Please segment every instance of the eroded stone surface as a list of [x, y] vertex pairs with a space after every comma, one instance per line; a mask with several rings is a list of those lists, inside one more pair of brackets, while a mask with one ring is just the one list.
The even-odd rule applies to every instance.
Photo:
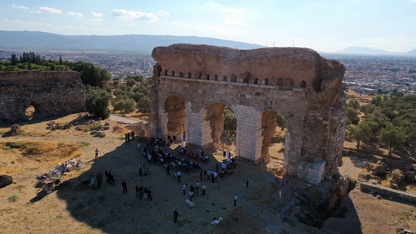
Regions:
[[152, 54], [157, 63], [154, 68], [154, 86], [152, 94], [153, 104], [147, 133], [154, 137], [178, 136], [184, 132], [186, 143], [207, 147], [217, 143], [219, 135], [223, 129], [221, 125], [224, 106], [231, 108], [235, 114], [238, 122], [236, 141], [236, 155], [257, 162], [263, 161], [267, 156], [270, 138], [276, 127], [272, 120], [278, 112], [285, 117], [288, 127], [288, 133], [285, 143], [285, 152], [284, 173], [316, 184], [338, 173], [337, 163], [340, 159], [345, 131], [345, 95], [341, 86], [342, 78], [346, 68], [337, 61], [324, 59], [315, 51], [304, 48], [265, 48], [250, 50], [241, 50], [203, 45], [176, 44], [166, 47], [156, 47]]

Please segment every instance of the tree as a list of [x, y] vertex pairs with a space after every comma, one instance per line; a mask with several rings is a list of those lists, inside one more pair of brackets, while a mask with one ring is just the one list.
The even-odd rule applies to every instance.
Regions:
[[368, 127], [365, 123], [362, 122], [357, 125], [358, 126], [350, 125], [348, 128], [348, 134], [351, 140], [355, 140], [357, 144], [356, 146], [358, 150], [360, 147], [361, 142], [368, 142], [370, 138], [370, 133]]
[[151, 101], [149, 97], [147, 96], [143, 96], [137, 103], [138, 108], [139, 112], [144, 113], [142, 114], [148, 115], [148, 114], [150, 111], [151, 105]]
[[12, 54], [11, 59], [11, 64], [14, 66], [16, 66], [19, 61], [16, 55], [17, 54]]
[[348, 123], [351, 124], [357, 125], [358, 124], [360, 120], [358, 114], [358, 113], [354, 108], [350, 107], [348, 107], [347, 110], [347, 115]]
[[63, 65], [63, 61], [61, 56], [59, 56], [59, 65]]
[[279, 113], [278, 112], [277, 119], [277, 125], [280, 127], [283, 132], [284, 128], [286, 128], [286, 121], [284, 117], [285, 116], [283, 116]]
[[129, 88], [133, 87], [136, 83], [136, 81], [132, 78], [127, 78], [126, 84], [128, 88]]
[[397, 149], [403, 146], [405, 141], [404, 129], [400, 127], [395, 126], [392, 124], [390, 124], [386, 126], [388, 127], [382, 129], [381, 132], [381, 140], [389, 149], [389, 154], [391, 154], [392, 150], [392, 148]]
[[110, 113], [109, 107], [108, 107], [110, 99], [111, 98], [110, 93], [103, 89], [96, 87], [87, 86], [87, 92], [86, 103], [85, 101], [86, 108], [89, 113], [102, 118], [104, 119], [109, 117]]
[[382, 98], [381, 95], [377, 94], [378, 95], [374, 96], [371, 102], [373, 104], [377, 106], [382, 102]]
[[231, 109], [227, 107], [226, 107], [224, 111], [224, 131], [225, 131], [230, 135], [231, 135], [235, 134], [237, 127], [237, 120], [235, 115]]
[[112, 103], [113, 109], [115, 111], [119, 111], [121, 112], [123, 116], [128, 113], [130, 113], [134, 111], [136, 106], [136, 102], [133, 99], [126, 96], [122, 96], [122, 97], [114, 99]]
[[357, 110], [360, 108], [360, 103], [355, 99], [353, 99], [349, 101], [348, 106], [349, 107], [351, 107]]

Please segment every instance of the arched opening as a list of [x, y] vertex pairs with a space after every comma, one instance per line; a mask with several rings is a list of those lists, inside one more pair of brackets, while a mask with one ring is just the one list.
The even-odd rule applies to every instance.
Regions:
[[216, 73], [214, 76], [214, 80], [217, 81], [218, 81], [218, 75]]
[[284, 85], [283, 78], [279, 78], [277, 81], [277, 86], [282, 87]]
[[231, 82], [237, 82], [237, 76], [234, 74], [232, 74], [231, 77]]
[[165, 102], [164, 108], [165, 114], [164, 112], [165, 119], [164, 124], [165, 122], [164, 131], [165, 136], [171, 139], [175, 142], [180, 143], [181, 135], [186, 133], [186, 107], [184, 101], [180, 96], [172, 95], [167, 98]]
[[188, 72], [188, 78], [192, 78], [192, 76], [191, 72]]
[[243, 83], [250, 83], [251, 75], [251, 73], [249, 72], [245, 72], [243, 75]]
[[202, 73], [199, 73], [197, 78], [200, 79], [202, 79]]
[[210, 80], [210, 75], [208, 74], [206, 74], [206, 80]]
[[261, 162], [268, 163], [267, 167], [271, 170], [277, 175], [281, 176], [283, 172], [284, 156], [284, 145], [285, 137], [287, 133], [287, 126], [285, 118], [281, 114], [276, 111], [272, 110], [268, 110], [263, 112], [261, 118], [261, 137], [262, 141], [261, 154]]
[[204, 134], [203, 138], [205, 138], [203, 141], [206, 146], [213, 146], [221, 151], [226, 149], [235, 152], [235, 140], [237, 125], [237, 120], [235, 115], [233, 111], [223, 103], [212, 103], [205, 108], [203, 116], [203, 122], [204, 120], [203, 129]]
[[269, 79], [267, 77], [264, 81], [264, 84], [267, 85], [269, 84]]
[[301, 81], [299, 86], [301, 87], [299, 88], [306, 88], [307, 85], [305, 81], [303, 80]]
[[254, 80], [254, 84], [258, 84], [258, 78], [255, 78]]
[[227, 76], [224, 75], [223, 77], [223, 81], [227, 81]]
[[294, 83], [292, 79], [290, 78], [285, 78], [284, 83], [284, 88], [287, 89], [293, 89], [293, 85]]
[[31, 102], [31, 103], [25, 110], [25, 115], [26, 115], [28, 120], [34, 120], [38, 118], [36, 117], [40, 117], [40, 107], [35, 102]]
[[176, 76], [175, 75], [175, 71], [172, 71], [171, 74], [172, 77]]
[[178, 76], [183, 78], [184, 77], [184, 73], [182, 72], [181, 72], [178, 74], [180, 75]]
[[166, 77], [168, 75], [168, 71], [169, 70], [165, 69], [164, 74]]

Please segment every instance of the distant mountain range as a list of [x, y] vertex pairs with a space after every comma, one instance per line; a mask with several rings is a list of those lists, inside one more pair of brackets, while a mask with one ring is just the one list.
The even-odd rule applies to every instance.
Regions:
[[150, 35], [125, 35], [103, 36], [90, 35], [70, 36], [34, 31], [6, 31], [0, 30], [0, 50], [24, 50], [28, 51], [41, 50], [59, 50], [82, 51], [98, 51], [141, 52], [148, 53], [158, 46], [167, 46], [176, 43], [181, 43], [204, 44], [229, 47], [239, 49], [250, 49], [264, 47], [263, 45], [252, 44], [234, 41], [203, 37], [191, 36]]
[[344, 49], [333, 52], [333, 53], [348, 54], [354, 54], [373, 55], [416, 55], [416, 49], [407, 52], [401, 53], [395, 52], [391, 52], [375, 48], [357, 47], [349, 47]]

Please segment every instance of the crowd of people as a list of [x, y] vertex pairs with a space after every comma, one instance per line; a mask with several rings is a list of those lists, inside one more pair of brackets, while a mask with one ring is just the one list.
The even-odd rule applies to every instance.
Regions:
[[[207, 187], [206, 182], [219, 183], [221, 177], [231, 174], [235, 171], [237, 166], [235, 158], [231, 158], [231, 153], [224, 153], [224, 159], [221, 163], [217, 162], [213, 168], [209, 168], [209, 164], [203, 165], [207, 169], [202, 168], [199, 162], [209, 162], [209, 156], [201, 150], [197, 150], [197, 152], [189, 152], [183, 147], [176, 151], [164, 148], [164, 146], [168, 146], [172, 144], [172, 139], [168, 139], [168, 143], [163, 139], [156, 139], [152, 138], [143, 144], [138, 144], [139, 153], [149, 164], [158, 165], [164, 168], [167, 176], [171, 176], [182, 185], [182, 194], [186, 196], [187, 200], [192, 202], [194, 198], [200, 195], [206, 196]], [[150, 187], [136, 185], [134, 188], [138, 199], [152, 201], [152, 192]], [[197, 171], [199, 175], [199, 179], [192, 184], [181, 183], [182, 173], [189, 174]], [[100, 171], [95, 177], [92, 177], [89, 186], [92, 188], [101, 188], [102, 174]], [[150, 169], [148, 165], [144, 164], [139, 164], [138, 171], [138, 176], [150, 176]], [[111, 170], [105, 170], [104, 175], [108, 184], [112, 185], [116, 185], [114, 176]], [[128, 194], [128, 188], [126, 180], [122, 179], [121, 185], [123, 194]], [[134, 138], [134, 132], [124, 134], [126, 142]], [[176, 223], [179, 215], [179, 211], [175, 208], [173, 221]], [[233, 198], [234, 206], [236, 206], [238, 196], [235, 194]], [[98, 148], [95, 152], [95, 158], [98, 154]], [[176, 172], [171, 173], [172, 169]], [[248, 179], [246, 183], [248, 188]], [[189, 187], [189, 192], [186, 191]]]

